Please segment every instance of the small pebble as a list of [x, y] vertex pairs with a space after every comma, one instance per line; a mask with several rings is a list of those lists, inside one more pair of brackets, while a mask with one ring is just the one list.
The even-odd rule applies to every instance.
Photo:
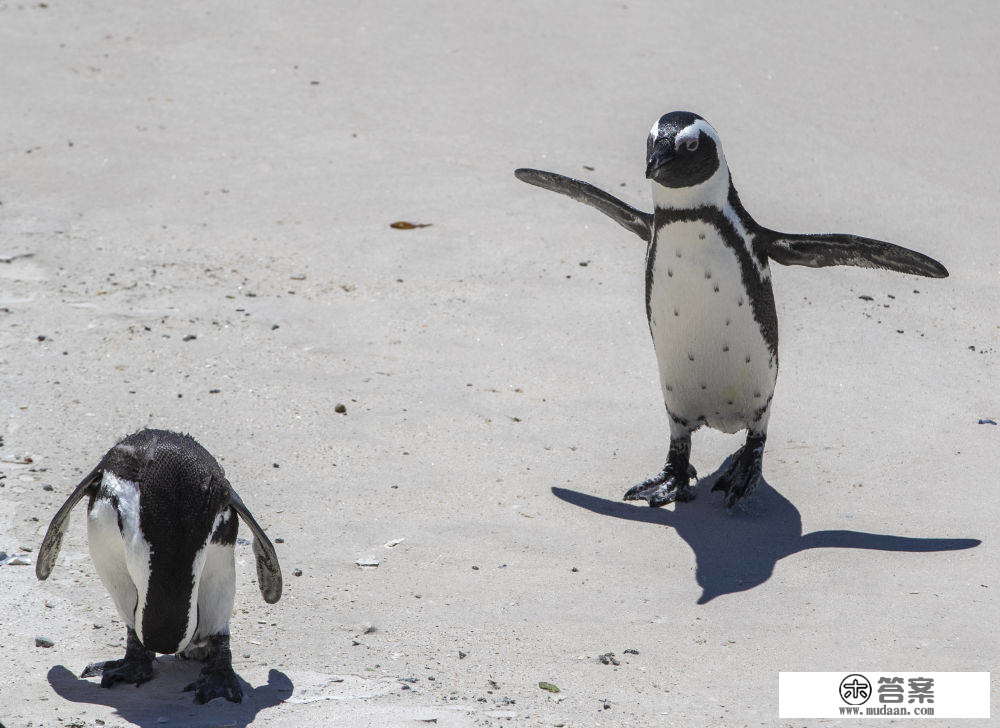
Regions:
[[638, 650], [634, 649], [625, 649], [624, 652], [626, 654], [638, 655], [640, 654]]
[[339, 414], [346, 414], [347, 410], [345, 404], [339, 403], [334, 407], [334, 411]]
[[576, 573], [580, 570], [576, 567], [572, 567], [571, 570], [571, 572]]
[[50, 648], [54, 646], [54, 641], [48, 637], [40, 636], [35, 636], [35, 645], [39, 647]]
[[279, 538], [275, 538], [275, 543], [281, 544], [285, 542], [284, 538], [282, 537], [277, 537]]
[[50, 484], [43, 484], [42, 488], [44, 491], [48, 491], [50, 492], [54, 490], [53, 486]]
[[280, 468], [280, 467], [279, 463], [275, 462], [273, 464], [272, 462], [272, 467], [276, 469]]
[[459, 659], [464, 659], [467, 655], [467, 653], [462, 651], [459, 651], [458, 653]]
[[181, 340], [185, 342], [197, 339], [197, 335], [193, 334], [188, 334], [183, 337]]
[[297, 577], [300, 577], [303, 573], [301, 569], [297, 568], [293, 570], [293, 575]]
[[476, 565], [471, 566], [472, 570], [479, 570], [479, 567]]

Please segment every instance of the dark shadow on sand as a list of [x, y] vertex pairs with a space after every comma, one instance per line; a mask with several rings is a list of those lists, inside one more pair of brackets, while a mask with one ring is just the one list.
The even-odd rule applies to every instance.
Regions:
[[194, 705], [192, 692], [183, 692], [183, 688], [197, 677], [201, 665], [167, 656], [157, 658], [153, 679], [139, 687], [129, 684], [118, 684], [110, 688], [101, 688], [98, 679], [81, 679], [62, 665], [52, 666], [47, 675], [48, 682], [59, 696], [71, 702], [110, 706], [124, 720], [145, 728], [159, 728], [158, 718], [167, 718], [167, 725], [206, 726], [230, 725], [244, 728], [253, 722], [260, 711], [280, 704], [292, 694], [293, 684], [287, 675], [275, 669], [269, 671], [267, 684], [253, 687], [239, 678], [244, 694], [242, 703], [232, 703], [223, 699], [216, 699], [204, 705]]
[[842, 530], [817, 531], [803, 535], [800, 513], [791, 502], [762, 480], [751, 499], [748, 513], [737, 507], [730, 512], [722, 504], [721, 494], [709, 492], [721, 469], [696, 485], [696, 500], [677, 504], [674, 511], [602, 498], [563, 488], [552, 487], [553, 494], [562, 500], [602, 515], [671, 527], [694, 551], [696, 559], [696, 579], [703, 591], [697, 603], [704, 604], [718, 596], [751, 589], [769, 580], [777, 560], [808, 549], [829, 547], [908, 552], [935, 552], [973, 548], [982, 542], [976, 539], [916, 538]]

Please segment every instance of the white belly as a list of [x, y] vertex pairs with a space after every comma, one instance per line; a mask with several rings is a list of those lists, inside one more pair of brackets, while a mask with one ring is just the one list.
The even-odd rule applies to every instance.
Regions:
[[668, 412], [694, 426], [705, 424], [729, 434], [747, 428], [766, 405], [773, 390], [777, 372], [776, 363], [762, 335], [743, 285], [740, 265], [734, 252], [725, 246], [712, 226], [700, 221], [671, 223], [658, 231], [650, 295], [650, 328], [658, 361], [661, 383]]
[[[148, 584], [150, 550], [139, 528], [139, 496], [137, 484], [128, 481], [120, 480], [109, 472], [105, 472], [93, 507], [88, 514], [88, 545], [96, 570], [112, 598], [119, 614], [128, 627], [141, 631], [141, 620]], [[117, 498], [118, 510], [112, 504], [111, 497]], [[119, 514], [121, 518], [121, 528], [119, 528]]]

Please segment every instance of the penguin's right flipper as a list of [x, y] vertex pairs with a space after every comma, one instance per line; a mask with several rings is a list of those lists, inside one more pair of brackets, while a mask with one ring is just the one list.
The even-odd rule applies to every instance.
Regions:
[[82, 480], [60, 508], [52, 519], [39, 549], [36, 564], [36, 576], [40, 581], [48, 578], [55, 564], [62, 542], [64, 534], [68, 527], [70, 514], [72, 510], [85, 495], [90, 495], [101, 481], [103, 473], [101, 463]]
[[923, 254], [891, 243], [850, 234], [790, 234], [768, 231], [767, 256], [784, 265], [800, 265], [812, 267], [823, 267], [837, 265], [847, 265], [872, 268], [878, 268], [927, 277], [942, 278], [949, 276], [947, 269], [937, 261]]
[[273, 604], [279, 600], [282, 592], [282, 577], [276, 552], [271, 542], [234, 489], [230, 485], [230, 505], [254, 534], [253, 549], [255, 554], [259, 588], [264, 599], [268, 603]]
[[514, 173], [519, 180], [565, 195], [599, 210], [628, 230], [634, 233], [648, 243], [652, 235], [653, 215], [637, 209], [608, 193], [588, 183], [551, 172], [525, 168], [518, 168]]

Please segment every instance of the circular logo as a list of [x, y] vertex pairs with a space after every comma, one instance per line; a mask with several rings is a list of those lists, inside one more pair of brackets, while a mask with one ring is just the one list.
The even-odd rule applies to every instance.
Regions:
[[868, 700], [871, 694], [871, 684], [865, 676], [860, 674], [850, 674], [841, 681], [839, 688], [839, 693], [842, 700], [849, 705], [862, 705]]

